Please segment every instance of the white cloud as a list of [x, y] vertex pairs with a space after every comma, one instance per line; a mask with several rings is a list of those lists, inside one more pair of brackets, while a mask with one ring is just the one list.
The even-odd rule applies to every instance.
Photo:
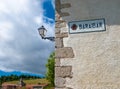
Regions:
[[29, 7], [28, 9], [27, 7], [29, 3], [29, 0], [0, 0], [0, 12], [6, 13], [9, 14], [14, 14], [12, 13], [16, 14], [20, 14], [18, 13], [29, 11]]
[[53, 36], [54, 34], [54, 23], [51, 23], [52, 19], [48, 18], [43, 16], [43, 11], [42, 6], [43, 0], [0, 0], [0, 60], [0, 70], [4, 70], [8, 71], [12, 70], [29, 71], [27, 72], [45, 73], [45, 64], [47, 61], [47, 59], [50, 54], [54, 49], [54, 43], [50, 42], [51, 41], [43, 40], [41, 39], [37, 30], [41, 25], [44, 25], [48, 31], [48, 35]]
[[35, 18], [34, 16], [34, 20], [37, 25], [38, 23], [38, 25], [43, 23], [43, 19], [39, 16], [36, 16]]
[[6, 22], [8, 21], [4, 22], [0, 22], [0, 40], [3, 41], [12, 40], [13, 36], [12, 38], [12, 33], [11, 32], [13, 31], [14, 25], [10, 22]]
[[7, 72], [12, 71], [14, 70], [7, 68], [3, 67], [5, 66], [0, 64], [0, 67], [2, 71], [9, 71]]

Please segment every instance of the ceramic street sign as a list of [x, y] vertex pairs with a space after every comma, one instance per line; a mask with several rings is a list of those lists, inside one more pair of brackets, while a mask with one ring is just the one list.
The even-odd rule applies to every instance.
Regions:
[[73, 34], [71, 33], [77, 33], [90, 32], [104, 31], [106, 30], [105, 27], [105, 19], [96, 19], [92, 20], [87, 20], [79, 21], [75, 21], [69, 22], [68, 26], [69, 24], [69, 33]]

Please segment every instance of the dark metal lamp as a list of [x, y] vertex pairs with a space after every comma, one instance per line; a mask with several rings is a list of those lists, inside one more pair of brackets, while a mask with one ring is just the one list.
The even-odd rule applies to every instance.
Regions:
[[44, 26], [40, 26], [42, 27], [38, 28], [39, 33], [42, 39], [47, 39], [51, 41], [55, 41], [55, 37], [45, 37], [47, 31]]

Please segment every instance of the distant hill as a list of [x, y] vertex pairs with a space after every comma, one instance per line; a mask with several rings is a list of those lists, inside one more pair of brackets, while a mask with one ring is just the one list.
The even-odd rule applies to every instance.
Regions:
[[21, 75], [26, 75], [37, 76], [41, 78], [44, 78], [45, 76], [41, 74], [37, 74], [24, 72], [17, 71], [7, 72], [0, 70], [0, 76], [8, 76], [13, 74], [14, 75], [20, 76]]

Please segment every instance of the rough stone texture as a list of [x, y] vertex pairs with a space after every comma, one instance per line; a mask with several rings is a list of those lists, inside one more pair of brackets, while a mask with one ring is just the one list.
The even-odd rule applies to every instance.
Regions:
[[66, 4], [61, 4], [61, 9], [64, 8], [70, 8], [71, 6], [71, 4], [69, 3], [64, 3]]
[[55, 76], [58, 77], [62, 77], [63, 78], [68, 77], [72, 77], [71, 73], [72, 69], [72, 67], [70, 66], [62, 66], [60, 67], [56, 67], [55, 70]]
[[55, 27], [58, 28], [65, 27], [66, 26], [66, 22], [61, 20], [60, 20], [57, 22], [56, 23]]
[[65, 82], [66, 82], [65, 78], [57, 77], [55, 79], [55, 83], [56, 87], [60, 87], [61, 88], [65, 87]]
[[63, 47], [65, 48], [60, 48], [56, 49], [55, 56], [57, 58], [73, 58], [74, 56], [74, 55], [73, 51], [71, 47]]
[[56, 11], [59, 13], [61, 12], [61, 4], [60, 0], [55, 0]]
[[68, 33], [59, 33], [61, 34], [56, 34], [56, 38], [61, 38], [68, 37]]
[[[106, 31], [104, 32], [80, 33], [82, 34], [71, 34], [67, 35], [70, 37], [64, 39], [64, 46], [67, 47], [72, 47], [75, 54], [75, 56], [74, 60], [63, 60], [61, 61], [61, 65], [64, 66], [72, 65], [72, 68], [73, 76], [71, 79], [69, 78], [66, 79], [66, 87], [69, 86], [73, 88], [74, 89], [120, 89], [120, 42], [120, 18], [120, 9], [119, 11], [120, 5], [119, 6], [120, 0], [109, 0], [109, 2], [108, 4], [108, 0], [61, 0], [62, 4], [65, 3], [71, 3], [71, 7], [62, 9], [61, 12], [65, 12], [69, 14], [65, 16], [67, 17], [63, 17], [61, 18], [67, 22], [71, 21], [86, 20], [97, 19], [101, 18], [105, 18], [106, 22]], [[67, 25], [66, 28], [68, 29]]]
[[55, 41], [55, 47], [58, 48], [62, 48], [63, 46], [63, 39], [61, 38], [56, 38]]
[[68, 34], [68, 28], [64, 27], [62, 27], [61, 29], [60, 27], [61, 33], [63, 33], [67, 32]]
[[60, 66], [60, 59], [57, 59], [56, 57], [55, 62], [55, 66]]
[[67, 32], [65, 33], [56, 34], [56, 38], [61, 38], [68, 37], [68, 33]]
[[65, 16], [69, 16], [71, 15], [67, 12], [63, 12], [60, 14], [63, 18]]
[[71, 15], [67, 12], [61, 12], [61, 9], [66, 8], [68, 8], [72, 6], [70, 5], [72, 4], [68, 3], [61, 4], [61, 1], [59, 0], [55, 0], [56, 10], [60, 15], [61, 16], [67, 16]]
[[57, 89], [72, 89], [74, 88], [67, 87], [65, 88], [54, 88]]
[[65, 89], [74, 89], [69, 87], [68, 87]]
[[59, 21], [61, 17], [59, 13], [56, 11], [55, 14], [55, 21], [58, 22]]
[[55, 33], [55, 34], [59, 34], [60, 33], [60, 29], [58, 28], [56, 28]]
[[64, 31], [61, 32], [61, 28], [65, 28], [66, 26], [66, 21], [62, 20], [61, 17], [62, 16], [67, 16], [70, 14], [68, 13], [62, 13], [60, 9], [63, 8], [67, 8], [71, 7], [70, 3], [62, 4], [62, 6], [60, 0], [56, 0], [56, 11], [57, 9], [56, 16], [56, 23], [55, 27], [56, 29], [55, 36], [56, 34], [55, 45], [56, 50], [55, 53], [56, 58], [55, 61], [55, 84], [56, 88], [54, 89], [67, 89], [65, 83], [66, 85], [66, 81], [65, 77], [70, 77], [71, 79], [72, 75], [71, 76], [72, 67], [70, 66], [60, 66], [60, 62], [61, 58], [70, 58], [74, 57], [73, 51], [71, 47], [64, 47], [63, 43], [63, 39], [66, 37], [68, 37], [68, 32]]

